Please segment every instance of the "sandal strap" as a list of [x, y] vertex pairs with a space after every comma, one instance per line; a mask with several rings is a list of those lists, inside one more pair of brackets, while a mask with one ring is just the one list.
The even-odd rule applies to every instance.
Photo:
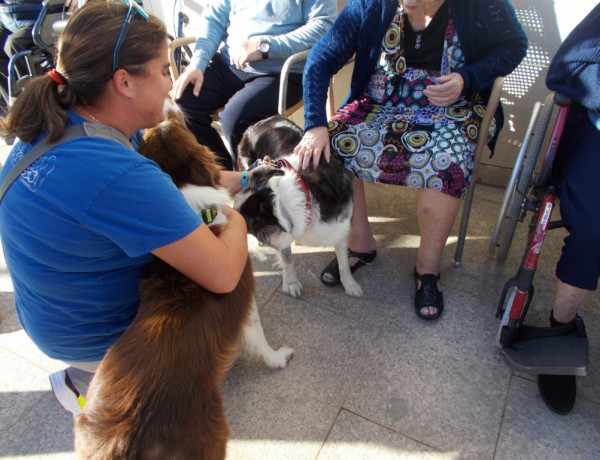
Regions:
[[442, 298], [442, 292], [438, 288], [437, 281], [441, 278], [440, 274], [424, 274], [422, 275], [417, 272], [415, 267], [414, 273], [415, 275], [415, 284], [417, 280], [421, 281], [421, 287], [417, 291], [421, 293], [422, 306], [434, 306], [439, 303], [439, 299]]
[[441, 279], [441, 274], [436, 274], [438, 275], [432, 274], [424, 274], [422, 275], [417, 272], [415, 267], [414, 274], [415, 278], [418, 280], [423, 282], [423, 279], [426, 277], [431, 277], [435, 278], [436, 281]]
[[[440, 274], [426, 274], [422, 275], [418, 273], [415, 266], [414, 272], [415, 288], [418, 284], [418, 281], [421, 281], [421, 287], [416, 290], [415, 297], [415, 309], [418, 316], [423, 319], [430, 320], [434, 320], [440, 317], [444, 309], [443, 293], [438, 288], [438, 281], [440, 278]], [[438, 310], [436, 313], [426, 315], [421, 312], [421, 310], [426, 307], [432, 307]]]
[[422, 300], [423, 306], [435, 306], [442, 294], [439, 290], [435, 278], [429, 279], [434, 282], [432, 284], [426, 277], [422, 282], [421, 286], [419, 290], [422, 294]]
[[356, 252], [348, 248], [348, 258], [356, 258], [361, 262], [366, 265], [371, 265], [371, 264], [374, 260], [376, 258], [377, 252], [376, 250], [360, 253], [361, 252]]

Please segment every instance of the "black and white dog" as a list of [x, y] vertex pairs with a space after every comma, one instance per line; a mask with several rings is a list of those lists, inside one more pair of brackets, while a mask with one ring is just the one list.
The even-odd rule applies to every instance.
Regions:
[[246, 186], [236, 196], [233, 207], [245, 217], [249, 231], [261, 242], [278, 250], [280, 255], [283, 271], [282, 290], [293, 297], [301, 295], [302, 286], [298, 278], [293, 262], [291, 247], [293, 240], [305, 246], [334, 246], [339, 266], [340, 279], [347, 295], [355, 297], [362, 297], [362, 289], [352, 276], [348, 260], [348, 238], [353, 209], [352, 177], [334, 156], [329, 163], [322, 160], [317, 170], [311, 167], [299, 171], [299, 156], [292, 151], [302, 138], [302, 130], [288, 118], [275, 116], [259, 122], [247, 129], [238, 147], [238, 163], [243, 169], [258, 159], [258, 165], [254, 169]]

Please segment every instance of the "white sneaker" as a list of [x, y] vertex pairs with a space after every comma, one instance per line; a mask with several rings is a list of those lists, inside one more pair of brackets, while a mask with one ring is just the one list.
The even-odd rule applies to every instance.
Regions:
[[81, 413], [85, 403], [85, 399], [77, 390], [65, 370], [61, 370], [50, 375], [49, 378], [54, 395], [64, 409], [72, 413], [74, 419]]

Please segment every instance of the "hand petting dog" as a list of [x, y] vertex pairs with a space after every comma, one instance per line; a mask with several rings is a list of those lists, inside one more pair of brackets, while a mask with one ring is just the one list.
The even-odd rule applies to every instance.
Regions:
[[312, 161], [315, 170], [318, 166], [322, 155], [327, 163], [330, 161], [331, 153], [330, 149], [329, 136], [327, 127], [321, 126], [311, 128], [305, 132], [300, 142], [293, 151], [299, 156], [299, 169], [307, 169]]

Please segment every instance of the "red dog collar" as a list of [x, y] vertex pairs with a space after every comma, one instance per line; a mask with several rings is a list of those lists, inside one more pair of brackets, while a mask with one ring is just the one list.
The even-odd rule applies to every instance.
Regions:
[[277, 160], [277, 167], [280, 168], [286, 167], [284, 168], [290, 169], [296, 173], [296, 178], [298, 182], [302, 188], [305, 194], [306, 199], [305, 204], [307, 212], [308, 217], [307, 218], [309, 223], [312, 215], [312, 204], [308, 188], [303, 180], [296, 170], [287, 159], [282, 158]]

